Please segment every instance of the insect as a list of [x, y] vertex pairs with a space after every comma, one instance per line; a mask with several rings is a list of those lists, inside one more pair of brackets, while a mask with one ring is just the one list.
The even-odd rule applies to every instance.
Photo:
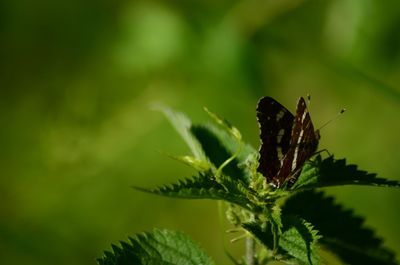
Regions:
[[257, 118], [260, 128], [260, 136], [261, 144], [259, 152], [259, 164], [257, 169], [266, 179], [268, 183], [277, 188], [285, 185], [292, 186], [299, 176], [304, 163], [316, 152], [320, 137], [319, 130], [314, 129], [306, 103], [302, 96], [298, 101], [295, 116], [283, 106], [271, 97], [264, 97], [259, 100], [257, 107]]

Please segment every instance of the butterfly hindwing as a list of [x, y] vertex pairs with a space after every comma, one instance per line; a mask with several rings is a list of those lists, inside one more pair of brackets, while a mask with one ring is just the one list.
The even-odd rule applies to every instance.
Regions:
[[305, 162], [315, 153], [318, 145], [319, 133], [314, 131], [314, 127], [311, 120], [304, 98], [301, 97], [298, 102], [292, 130], [291, 133], [290, 146], [282, 161], [281, 167], [277, 176], [278, 186], [289, 180], [293, 182], [297, 179]]
[[257, 171], [264, 175], [268, 182], [272, 182], [281, 168], [281, 162], [285, 154], [289, 151], [294, 117], [285, 107], [270, 97], [264, 97], [258, 102], [257, 109], [257, 117], [260, 128], [260, 138], [261, 142], [259, 164]]

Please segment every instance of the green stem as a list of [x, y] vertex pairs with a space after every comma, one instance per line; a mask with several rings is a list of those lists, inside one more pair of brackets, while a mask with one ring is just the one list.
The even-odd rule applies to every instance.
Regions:
[[249, 265], [254, 265], [255, 259], [254, 261], [255, 248], [255, 244], [254, 240], [251, 236], [246, 238], [246, 264]]
[[[246, 239], [246, 264], [249, 265], [254, 265], [255, 263], [255, 241], [253, 237], [249, 235]], [[254, 219], [254, 215], [251, 216], [251, 221], [255, 220]]]
[[237, 151], [229, 158], [222, 163], [217, 170], [216, 174], [215, 175], [217, 180], [220, 180], [220, 178], [223, 168], [229, 164], [231, 162], [238, 156], [241, 151], [243, 144], [244, 143], [240, 142]]

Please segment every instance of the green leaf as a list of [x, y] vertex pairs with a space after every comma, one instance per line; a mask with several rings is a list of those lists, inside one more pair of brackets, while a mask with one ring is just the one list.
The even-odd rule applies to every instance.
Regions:
[[174, 159], [183, 163], [195, 169], [196, 171], [201, 172], [206, 172], [210, 170], [211, 170], [211, 165], [209, 161], [202, 160], [195, 158], [197, 157], [189, 156], [176, 156], [167, 154], [170, 158]]
[[279, 239], [282, 235], [282, 230], [283, 226], [282, 219], [281, 210], [279, 206], [277, 205], [275, 205], [271, 210], [269, 219], [271, 224], [272, 231], [274, 235], [275, 242], [274, 243], [274, 248], [276, 248], [278, 244], [279, 240]]
[[[317, 253], [317, 242], [320, 237], [317, 233], [317, 231], [313, 229], [312, 225], [304, 220], [295, 216], [285, 216], [282, 220], [283, 222], [282, 233], [279, 238], [279, 248], [275, 249], [275, 258], [280, 257], [278, 258], [288, 259], [293, 258], [302, 264], [319, 264], [319, 257]], [[275, 234], [272, 222], [266, 222], [260, 223], [255, 221], [253, 222], [243, 223], [242, 227], [249, 232], [263, 245], [267, 248], [272, 250], [275, 248], [274, 235]]]
[[145, 233], [137, 235], [135, 238], [130, 238], [130, 243], [121, 242], [121, 246], [112, 245], [113, 252], [105, 251], [102, 258], [97, 259], [99, 265], [162, 265], [160, 264], [168, 265], [200, 265], [213, 265], [215, 264], [202, 249], [187, 236], [180, 232], [154, 229], [153, 233]]
[[373, 186], [396, 187], [400, 187], [400, 182], [377, 177], [376, 174], [360, 170], [358, 170], [356, 165], [347, 165], [345, 159], [336, 160], [331, 156], [323, 160], [319, 154], [315, 159], [306, 163], [299, 178], [292, 187], [291, 190], [309, 189], [318, 187], [322, 187], [342, 185], [366, 185]]
[[206, 160], [206, 157], [199, 143], [195, 137], [191, 133], [190, 129], [192, 125], [191, 120], [184, 114], [179, 112], [175, 112], [167, 107], [161, 107], [159, 106], [155, 109], [162, 111], [178, 133], [179, 133], [189, 147], [192, 153], [197, 159], [202, 160]]
[[[190, 199], [205, 199], [224, 200], [238, 205], [248, 209], [251, 207], [251, 202], [247, 198], [244, 193], [237, 189], [234, 191], [229, 191], [212, 177], [210, 175], [200, 174], [200, 176], [196, 177], [189, 178], [181, 180], [177, 183], [172, 184], [152, 189], [141, 188], [139, 187], [134, 187], [135, 189], [146, 192], [159, 195], [177, 198]], [[230, 187], [235, 185], [233, 183]]]
[[[209, 124], [205, 125], [194, 125], [191, 127], [191, 131], [201, 145], [202, 149], [208, 158], [217, 168], [227, 160], [233, 156], [238, 149], [240, 144], [236, 139], [224, 131], [219, 129], [214, 126]], [[243, 167], [239, 167], [240, 164], [244, 164], [250, 154], [254, 153], [254, 151], [249, 145], [244, 145], [236, 158], [223, 168], [223, 173], [235, 179], [240, 179], [248, 183], [249, 177], [249, 173]]]
[[255, 237], [259, 242], [267, 248], [272, 250], [274, 247], [274, 234], [273, 234], [271, 225], [269, 222], [261, 224], [257, 222], [253, 221], [254, 222], [242, 223], [242, 227]]
[[232, 136], [238, 141], [241, 141], [242, 137], [240, 132], [238, 129], [225, 119], [214, 113], [207, 109], [209, 108], [204, 108], [204, 109], [207, 113], [214, 121], [217, 124], [221, 126]]
[[[241, 143], [230, 134], [225, 131], [226, 130], [221, 130], [215, 126], [211, 124], [207, 124], [205, 125], [201, 125], [206, 129], [218, 139], [230, 154], [234, 154], [238, 149]], [[257, 154], [257, 152], [252, 146], [248, 144], [242, 143], [241, 150], [237, 157], [237, 161], [239, 165], [244, 164], [250, 155]]]
[[279, 246], [286, 251], [289, 255], [293, 257], [299, 261], [303, 264], [308, 264], [315, 265], [321, 263], [317, 251], [317, 243], [320, 238], [316, 231], [311, 224], [300, 218], [295, 216], [286, 216], [283, 219], [283, 233], [279, 241]]
[[320, 242], [340, 257], [345, 263], [357, 265], [372, 264], [380, 265], [381, 264], [397, 264], [395, 260], [395, 255], [390, 251], [382, 246], [382, 240], [376, 237], [373, 230], [364, 227], [362, 218], [354, 216], [352, 211], [343, 209], [341, 205], [334, 203], [333, 197], [327, 197], [321, 192], [316, 192], [313, 190], [308, 190], [296, 194], [290, 197], [285, 203], [282, 209], [282, 215], [296, 215], [312, 223], [322, 236]]

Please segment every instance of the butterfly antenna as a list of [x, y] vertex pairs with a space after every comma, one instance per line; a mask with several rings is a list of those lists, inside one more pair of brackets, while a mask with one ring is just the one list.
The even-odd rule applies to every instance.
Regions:
[[309, 94], [307, 94], [307, 107], [310, 112], [311, 99], [311, 95]]
[[328, 121], [326, 123], [319, 127], [321, 128], [317, 129], [320, 130], [326, 126], [340, 117], [346, 110], [344, 107], [335, 117]]

